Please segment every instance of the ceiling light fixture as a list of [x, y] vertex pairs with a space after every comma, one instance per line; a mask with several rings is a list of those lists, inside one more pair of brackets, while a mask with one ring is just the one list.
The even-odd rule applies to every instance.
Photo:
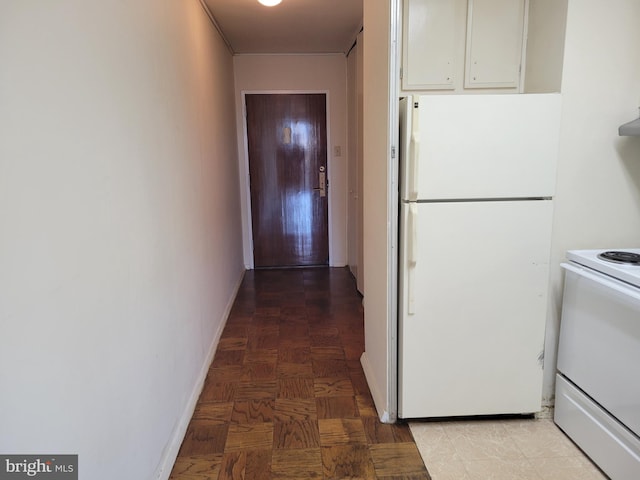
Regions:
[[270, 7], [275, 6], [281, 3], [282, 0], [258, 0], [260, 4]]

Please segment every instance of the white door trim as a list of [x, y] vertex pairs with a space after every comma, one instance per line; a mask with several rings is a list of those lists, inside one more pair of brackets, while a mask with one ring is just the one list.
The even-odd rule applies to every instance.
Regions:
[[398, 410], [398, 274], [398, 224], [399, 138], [399, 100], [401, 59], [400, 50], [402, 46], [402, 31], [400, 27], [402, 22], [401, 0], [390, 0], [390, 33], [389, 74], [389, 143], [390, 147], [388, 167], [387, 216], [390, 227], [388, 231], [388, 243], [390, 247], [387, 253], [388, 270], [390, 278], [387, 283], [388, 287], [388, 350], [388, 372], [387, 413], [389, 422], [396, 422]]

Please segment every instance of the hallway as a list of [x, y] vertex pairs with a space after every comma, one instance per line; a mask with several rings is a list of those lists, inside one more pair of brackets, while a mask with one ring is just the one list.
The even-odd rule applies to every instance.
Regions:
[[364, 348], [363, 316], [361, 300], [355, 288], [355, 282], [346, 268], [312, 268], [304, 269], [247, 271], [234, 304], [170, 478], [178, 480], [349, 478], [376, 479], [429, 479], [407, 424], [387, 425], [379, 422], [359, 360]]

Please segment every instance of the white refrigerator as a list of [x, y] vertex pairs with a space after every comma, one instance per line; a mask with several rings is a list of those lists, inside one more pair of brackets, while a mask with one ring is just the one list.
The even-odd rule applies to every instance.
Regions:
[[542, 370], [552, 218], [561, 103], [560, 94], [507, 94], [499, 95], [425, 95], [401, 99], [399, 296], [398, 347], [398, 417], [403, 418], [440, 417], [532, 413], [541, 409]]

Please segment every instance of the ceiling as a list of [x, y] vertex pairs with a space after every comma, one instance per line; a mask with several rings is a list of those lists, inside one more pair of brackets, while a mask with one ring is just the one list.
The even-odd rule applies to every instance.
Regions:
[[281, 4], [274, 7], [265, 7], [256, 0], [203, 0], [235, 54], [260, 53], [345, 53], [349, 50], [362, 26], [363, 0], [282, 0]]

